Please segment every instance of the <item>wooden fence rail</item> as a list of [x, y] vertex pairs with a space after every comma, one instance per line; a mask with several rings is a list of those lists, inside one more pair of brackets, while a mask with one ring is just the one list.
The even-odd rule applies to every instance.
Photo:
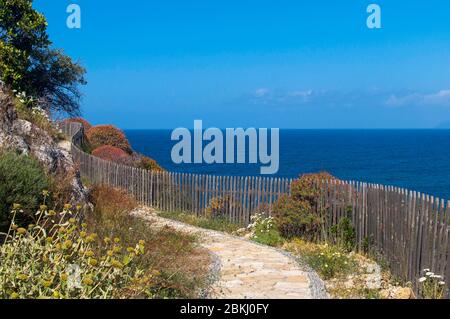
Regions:
[[[446, 279], [448, 287], [450, 282], [450, 201], [445, 201], [435, 197], [391, 186], [350, 181], [330, 181], [321, 182], [322, 195], [318, 200], [316, 207], [318, 214], [323, 214], [327, 226], [337, 225], [344, 216], [351, 219], [355, 228], [357, 248], [361, 251], [376, 253], [389, 263], [392, 274], [401, 279], [412, 282], [415, 292], [419, 291], [418, 280], [422, 275], [421, 271], [426, 268]], [[155, 207], [162, 211], [174, 211], [194, 213], [199, 216], [207, 214], [209, 208], [214, 207], [215, 211], [232, 222], [249, 225], [252, 214], [260, 210], [270, 214], [273, 206], [283, 194], [289, 194], [292, 179], [284, 178], [221, 176], [166, 172], [154, 172], [122, 165], [100, 159], [84, 152], [79, 147], [84, 135], [79, 123], [64, 123], [60, 126], [64, 134], [72, 138], [72, 154], [83, 176], [87, 177], [92, 183], [108, 185], [126, 190], [142, 204]]]

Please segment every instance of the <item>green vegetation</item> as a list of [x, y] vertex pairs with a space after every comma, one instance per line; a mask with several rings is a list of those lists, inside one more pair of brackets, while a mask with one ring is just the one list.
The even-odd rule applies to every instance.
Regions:
[[42, 190], [48, 190], [51, 184], [50, 180], [37, 160], [28, 156], [18, 154], [14, 152], [9, 151], [0, 153], [0, 232], [5, 232], [11, 221], [11, 216], [10, 211], [13, 204], [17, 203], [22, 204], [22, 213], [17, 216], [16, 222], [20, 225], [27, 225], [31, 221], [34, 214], [39, 207]]
[[250, 230], [250, 239], [256, 242], [270, 246], [279, 246], [283, 244], [284, 240], [281, 236], [273, 221], [273, 217], [267, 216], [263, 214], [256, 214], [251, 217], [252, 223], [248, 226], [248, 230]]
[[179, 221], [188, 224], [202, 228], [220, 231], [232, 234], [240, 229], [241, 225], [233, 223], [224, 218], [217, 217], [219, 218], [198, 217], [194, 215], [180, 212], [159, 212], [158, 215], [162, 217]]
[[12, 210], [12, 222], [7, 232], [7, 240], [0, 248], [0, 287], [0, 298], [53, 298], [58, 299], [73, 298], [196, 298], [208, 285], [209, 255], [196, 247], [194, 237], [168, 229], [156, 230], [140, 220], [129, 215], [129, 210], [135, 206], [134, 201], [121, 191], [104, 187], [95, 187], [90, 196], [95, 205], [94, 213], [86, 215], [87, 221], [80, 225], [81, 209], [67, 204], [61, 212], [50, 211], [45, 203], [48, 199], [48, 192], [43, 193], [42, 203], [35, 217], [35, 221], [27, 227], [19, 227], [15, 221], [22, 213], [22, 205], [14, 204]]
[[44, 16], [32, 8], [32, 0], [0, 0], [0, 79], [8, 86], [17, 93], [27, 106], [31, 108], [38, 103], [41, 108], [76, 115], [79, 111], [79, 102], [81, 95], [77, 86], [86, 83], [84, 79], [85, 70], [81, 66], [74, 62], [60, 50], [52, 49], [47, 32], [47, 22]]

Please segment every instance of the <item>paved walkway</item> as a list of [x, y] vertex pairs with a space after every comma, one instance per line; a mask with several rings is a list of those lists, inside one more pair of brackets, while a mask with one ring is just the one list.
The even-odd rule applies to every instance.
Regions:
[[226, 299], [234, 298], [239, 299], [298, 299], [327, 298], [323, 283], [314, 272], [305, 269], [298, 264], [296, 260], [279, 250], [220, 232], [202, 229], [193, 226], [159, 217], [148, 208], [137, 209], [133, 214], [153, 222], [157, 226], [169, 226], [181, 231], [192, 233], [200, 236], [200, 244], [214, 254], [219, 264], [218, 275], [209, 295], [209, 298]]

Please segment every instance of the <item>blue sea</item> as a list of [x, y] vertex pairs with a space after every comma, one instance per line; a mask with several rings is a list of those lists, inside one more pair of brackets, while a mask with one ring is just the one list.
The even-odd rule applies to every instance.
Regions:
[[[340, 179], [360, 181], [398, 186], [418, 191], [450, 200], [450, 130], [280, 130], [280, 168], [276, 176], [281, 177], [296, 177], [304, 173], [327, 171]], [[177, 143], [170, 140], [171, 130], [126, 130], [126, 134], [135, 150], [155, 159], [167, 170], [177, 172], [224, 175], [237, 175], [241, 176], [258, 175], [260, 171], [260, 164], [216, 164], [212, 165], [200, 164], [174, 164], [171, 159], [171, 148]]]

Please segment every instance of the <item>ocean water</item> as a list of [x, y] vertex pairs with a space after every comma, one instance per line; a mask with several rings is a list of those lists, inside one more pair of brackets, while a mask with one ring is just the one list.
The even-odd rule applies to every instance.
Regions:
[[[276, 177], [296, 177], [304, 173], [327, 171], [340, 179], [362, 181], [397, 186], [422, 192], [450, 200], [450, 130], [280, 130], [280, 167]], [[176, 142], [170, 140], [171, 130], [126, 130], [126, 134], [135, 150], [153, 158], [169, 171], [192, 173], [247, 176], [260, 174], [260, 164], [185, 164], [175, 165], [171, 159], [171, 149]]]

